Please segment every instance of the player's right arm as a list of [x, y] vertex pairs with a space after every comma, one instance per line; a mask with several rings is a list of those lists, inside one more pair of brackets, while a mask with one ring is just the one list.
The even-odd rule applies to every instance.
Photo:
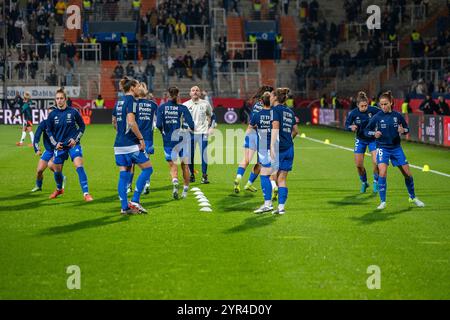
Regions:
[[45, 121], [42, 121], [39, 125], [35, 133], [33, 143], [34, 152], [39, 155], [40, 151], [39, 143], [43, 132], [46, 128]]
[[160, 106], [157, 110], [157, 112], [156, 127], [160, 130], [161, 134], [163, 131], [163, 127], [164, 123], [163, 114], [164, 111], [162, 110], [165, 108]]
[[374, 138], [372, 137], [378, 138], [381, 136], [381, 132], [376, 130], [378, 118], [379, 117], [375, 116], [371, 118], [367, 125], [364, 129], [364, 135], [370, 138]]
[[138, 139], [139, 141], [140, 149], [141, 151], [145, 150], [145, 144], [143, 136], [140, 131], [137, 123], [136, 120], [135, 114], [137, 110], [137, 105], [133, 100], [132, 102], [127, 104], [126, 108], [127, 118], [127, 124], [128, 126]]
[[117, 130], [117, 109], [116, 111], [117, 102], [114, 106], [112, 113], [112, 124], [115, 130]]
[[354, 124], [354, 113], [352, 112], [350, 112], [347, 117], [345, 124], [345, 129], [346, 131], [350, 131], [355, 132], [357, 129], [357, 125]]
[[61, 150], [63, 147], [61, 142], [56, 141], [55, 137], [54, 136], [54, 128], [53, 117], [52, 115], [54, 112], [53, 113], [49, 115], [47, 121], [46, 132], [48, 136], [51, 143], [56, 150]]

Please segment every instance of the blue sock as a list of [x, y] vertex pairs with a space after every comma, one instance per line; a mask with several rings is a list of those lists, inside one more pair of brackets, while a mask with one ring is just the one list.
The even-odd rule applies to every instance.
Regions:
[[63, 178], [62, 172], [54, 172], [54, 177], [58, 191], [59, 190], [63, 189], [62, 188]]
[[364, 174], [359, 176], [361, 181], [361, 182], [366, 183], [367, 181], [367, 176], [366, 171]]
[[386, 177], [379, 177], [378, 180], [378, 185], [380, 198], [382, 202], [385, 202], [386, 200], [386, 194], [387, 186]]
[[36, 181], [36, 185], [38, 188], [42, 188], [43, 183], [43, 179], [39, 180], [38, 178]]
[[133, 195], [132, 202], [136, 202], [139, 203], [140, 201], [140, 196], [143, 191], [144, 188], [147, 181], [150, 181], [150, 177], [153, 172], [153, 169], [154, 168], [151, 167], [143, 169], [137, 180], [135, 190]]
[[78, 174], [79, 180], [80, 185], [83, 192], [84, 193], [88, 193], [88, 185], [87, 176], [86, 174], [83, 166], [79, 167], [76, 170]]
[[410, 198], [413, 199], [415, 198], [414, 183], [413, 177], [409, 177], [405, 178], [405, 184], [407, 188], [409, 195]]
[[270, 176], [262, 175], [261, 176], [261, 186], [263, 193], [265, 202], [271, 200], [272, 196], [272, 186], [270, 180]]
[[288, 188], [286, 187], [279, 187], [278, 192], [278, 194], [279, 204], [284, 205], [286, 202], [288, 194]]
[[256, 179], [258, 176], [259, 175], [252, 172], [251, 173], [248, 181], [251, 183], [253, 183]]
[[129, 209], [128, 208], [128, 200], [126, 190], [127, 192], [127, 185], [130, 178], [130, 172], [124, 171], [120, 171], [119, 178], [118, 187], [118, 191], [121, 203], [121, 206], [123, 210]]
[[238, 167], [237, 174], [238, 175], [239, 175], [243, 176], [245, 172], [245, 168], [241, 167]]
[[134, 172], [132, 172], [131, 174], [130, 172], [130, 176], [127, 184], [127, 187], [132, 185], [133, 180], [134, 176]]
[[373, 174], [374, 183], [375, 181], [377, 184], [379, 177], [379, 175], [377, 174]]

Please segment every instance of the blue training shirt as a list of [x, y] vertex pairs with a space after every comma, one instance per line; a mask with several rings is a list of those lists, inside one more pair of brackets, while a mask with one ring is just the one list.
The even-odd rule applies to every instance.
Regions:
[[41, 138], [41, 134], [43, 137], [43, 142], [45, 149], [45, 150], [53, 152], [54, 148], [46, 131], [47, 129], [47, 119], [44, 119], [39, 125], [36, 131], [34, 136], [33, 145], [35, 153], [39, 150], [39, 143]]
[[288, 149], [293, 145], [293, 141], [292, 136], [293, 128], [296, 124], [295, 114], [291, 109], [284, 105], [278, 105], [272, 108], [273, 112], [273, 116], [272, 120], [280, 122], [279, 129], [279, 150], [284, 151]]
[[255, 103], [252, 108], [250, 116], [250, 120], [253, 116], [253, 115], [259, 112], [263, 109], [263, 105], [262, 102], [259, 101]]
[[401, 113], [394, 111], [388, 112], [390, 113], [379, 112], [370, 120], [364, 132], [369, 137], [373, 137], [376, 131], [380, 131], [382, 134], [380, 138], [376, 139], [377, 148], [393, 148], [399, 146], [401, 142], [400, 133], [399, 135], [398, 130], [399, 124], [401, 124], [405, 130], [406, 135], [409, 131], [409, 127]]
[[[125, 95], [120, 97], [116, 104], [114, 109], [113, 114], [116, 118], [117, 124], [117, 131], [114, 146], [116, 148], [120, 148], [124, 149], [119, 153], [130, 153], [139, 150], [139, 140], [128, 125], [127, 122], [127, 114], [132, 113], [137, 114], [137, 103], [132, 95]], [[129, 150], [125, 147], [133, 147], [128, 149]], [[116, 150], [116, 154], [118, 154], [118, 150]]]
[[156, 103], [150, 100], [146, 99], [139, 99], [137, 108], [136, 119], [139, 129], [142, 134], [145, 141], [149, 141], [153, 145], [153, 125], [154, 117], [158, 107]]
[[60, 109], [56, 109], [49, 114], [47, 121], [47, 129], [46, 131], [49, 137], [50, 141], [53, 146], [56, 146], [58, 142], [62, 142], [64, 149], [68, 149], [68, 141], [73, 138], [78, 145], [82, 136], [85, 130], [85, 125], [83, 120], [79, 112], [74, 108], [70, 107], [66, 107], [64, 110]]
[[351, 131], [350, 126], [354, 124], [357, 126], [356, 134], [357, 138], [362, 140], [369, 141], [373, 141], [375, 137], [368, 137], [364, 134], [364, 130], [367, 125], [372, 117], [376, 114], [382, 110], [372, 106], [368, 106], [367, 110], [365, 112], [361, 112], [358, 108], [352, 110], [348, 115], [345, 124], [345, 128], [347, 131]]
[[[251, 126], [256, 127], [257, 132], [258, 136], [258, 150], [261, 151], [269, 150], [271, 143], [271, 131], [272, 109], [262, 109], [261, 111], [254, 113], [251, 119], [250, 124]], [[260, 146], [262, 150], [259, 150]]]
[[186, 126], [193, 131], [194, 129], [194, 123], [191, 115], [187, 107], [181, 104], [178, 104], [172, 101], [167, 102], [158, 107], [157, 114], [157, 119], [156, 126], [161, 132], [163, 137], [164, 147], [174, 147], [182, 140], [183, 132], [186, 132], [185, 126]]

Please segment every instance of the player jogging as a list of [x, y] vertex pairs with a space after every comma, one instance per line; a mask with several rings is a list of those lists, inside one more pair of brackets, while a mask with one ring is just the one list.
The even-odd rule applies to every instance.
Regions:
[[414, 181], [410, 171], [408, 162], [401, 146], [400, 134], [407, 134], [409, 130], [407, 123], [401, 114], [392, 110], [393, 103], [394, 99], [390, 91], [381, 94], [379, 101], [382, 112], [377, 113], [369, 122], [365, 130], [365, 134], [369, 137], [375, 137], [377, 145], [377, 160], [379, 172], [378, 186], [381, 202], [377, 209], [382, 211], [386, 206], [386, 198], [387, 184], [386, 182], [387, 170], [390, 160], [392, 165], [398, 167], [405, 179], [405, 184], [409, 194], [409, 202], [414, 204], [419, 207], [423, 207], [426, 205], [415, 196], [414, 185]]
[[47, 133], [54, 148], [54, 155], [53, 159], [54, 165], [54, 176], [56, 184], [56, 190], [50, 196], [51, 199], [55, 198], [64, 193], [63, 186], [63, 181], [62, 168], [65, 161], [70, 157], [76, 169], [85, 201], [92, 201], [93, 199], [88, 190], [88, 180], [83, 166], [82, 149], [80, 144], [80, 140], [85, 130], [85, 125], [81, 116], [76, 109], [67, 106], [66, 99], [66, 95], [63, 89], [57, 90], [55, 99], [57, 108], [49, 114], [47, 121]]
[[368, 137], [364, 134], [364, 130], [371, 118], [381, 110], [368, 104], [368, 100], [367, 95], [363, 92], [359, 92], [357, 99], [357, 108], [352, 110], [348, 115], [345, 124], [346, 130], [356, 132], [354, 152], [354, 159], [361, 183], [361, 193], [364, 193], [369, 186], [367, 179], [367, 174], [364, 165], [364, 160], [366, 149], [368, 149], [372, 156], [373, 170], [373, 192], [377, 192], [378, 188], [378, 168], [376, 158], [376, 143], [374, 137]]
[[[138, 91], [139, 95], [136, 118], [140, 132], [144, 138], [145, 146], [145, 150], [148, 156], [153, 155], [154, 153], [153, 131], [154, 127], [154, 123], [156, 112], [158, 107], [156, 103], [152, 99], [152, 95], [148, 91], [147, 86], [144, 82], [140, 82], [140, 87]], [[150, 191], [150, 180], [147, 180], [144, 189], [144, 194], [148, 194]]]
[[[238, 168], [236, 177], [234, 181], [234, 189], [235, 193], [240, 193], [240, 182], [245, 171], [257, 150], [257, 134], [255, 130], [249, 125], [246, 131], [244, 146], [244, 157], [241, 162]], [[264, 92], [273, 92], [273, 87], [265, 85], [258, 89], [257, 93], [255, 94], [253, 98], [255, 102], [252, 108], [250, 119], [252, 119], [254, 113], [258, 112], [263, 108], [261, 98]], [[257, 190], [252, 184], [256, 179], [260, 171], [260, 166], [258, 163], [254, 165], [248, 181], [244, 188], [244, 189], [252, 192], [256, 192]]]
[[34, 143], [34, 134], [32, 130], [32, 125], [33, 127], [32, 121], [31, 98], [31, 96], [29, 92], [25, 92], [24, 94], [24, 98], [21, 104], [20, 106], [19, 104], [20, 109], [20, 113], [22, 120], [23, 125], [22, 126], [22, 135], [20, 140], [21, 141], [16, 143], [17, 146], [22, 146], [24, 145], [24, 141], [26, 137], [26, 133], [28, 132], [30, 136], [31, 142], [31, 147]]
[[192, 98], [184, 103], [190, 112], [195, 125], [195, 130], [191, 135], [191, 154], [189, 167], [190, 171], [190, 182], [195, 182], [194, 166], [195, 150], [196, 145], [199, 144], [202, 164], [202, 176], [201, 183], [205, 184], [209, 183], [207, 172], [207, 152], [209, 127], [211, 128], [213, 111], [210, 103], [206, 100], [200, 99], [201, 93], [199, 86], [193, 86], [190, 91], [190, 97]]
[[[43, 173], [47, 167], [54, 172], [54, 164], [52, 160], [54, 153], [54, 149], [46, 132], [47, 128], [47, 118], [39, 124], [34, 137], [33, 145], [34, 149], [36, 155], [41, 156], [37, 166], [36, 175], [36, 186], [30, 191], [33, 192], [42, 191], [43, 179]], [[43, 142], [45, 150], [44, 152], [41, 151], [39, 144], [41, 138], [41, 134], [43, 137]], [[48, 110], [48, 114], [49, 114], [56, 109], [56, 106], [51, 106]], [[64, 175], [62, 189], [64, 189], [64, 183], [66, 178]]]
[[[137, 123], [138, 113], [138, 105], [135, 97], [139, 96], [141, 87], [138, 81], [125, 76], [120, 82], [120, 87], [124, 94], [115, 105], [116, 136], [114, 145], [115, 161], [120, 170], [119, 174], [118, 191], [121, 204], [121, 214], [126, 215], [126, 214], [147, 213], [147, 211], [140, 203], [140, 196], [153, 171], [152, 165], [146, 152], [146, 147], [143, 136]], [[142, 171], [138, 178], [132, 200], [128, 203], [127, 192], [127, 185], [130, 179], [130, 172], [133, 164], [137, 164]]]
[[271, 125], [272, 115], [270, 99], [270, 92], [265, 92], [262, 97], [263, 108], [258, 112], [253, 113], [250, 124], [256, 130], [258, 139], [257, 141], [258, 163], [261, 167], [260, 174], [261, 184], [262, 192], [263, 190], [264, 203], [261, 207], [255, 210], [254, 213], [265, 213], [273, 210], [272, 201], [272, 187], [270, 179], [272, 172], [272, 160], [270, 155], [271, 135]]
[[271, 159], [275, 162], [274, 167], [277, 171], [278, 199], [278, 208], [271, 213], [276, 214], [285, 214], [285, 205], [288, 194], [288, 190], [286, 182], [288, 172], [292, 170], [294, 155], [294, 145], [293, 140], [298, 133], [298, 128], [294, 112], [285, 105], [289, 92], [289, 88], [278, 88], [271, 93], [271, 104], [273, 105], [272, 112], [271, 149]]
[[178, 168], [175, 162], [179, 157], [180, 159], [182, 172], [184, 183], [182, 198], [186, 198], [189, 187], [190, 175], [188, 164], [190, 160], [190, 132], [186, 129], [186, 125], [192, 133], [195, 126], [190, 113], [186, 106], [179, 103], [179, 89], [176, 87], [169, 87], [168, 92], [170, 98], [169, 101], [159, 106], [157, 113], [157, 119], [156, 126], [162, 134], [164, 148], [165, 158], [169, 165], [173, 188], [172, 194], [174, 199], [178, 199], [178, 189], [179, 185], [178, 176]]

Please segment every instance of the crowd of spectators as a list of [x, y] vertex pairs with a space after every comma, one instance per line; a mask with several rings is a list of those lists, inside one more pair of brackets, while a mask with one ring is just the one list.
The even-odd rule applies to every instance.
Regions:
[[166, 0], [159, 3], [158, 10], [152, 9], [145, 15], [140, 18], [139, 29], [139, 33], [141, 37], [152, 34], [156, 36], [161, 42], [165, 44], [166, 48], [170, 48], [174, 45], [185, 48], [186, 41], [198, 38], [202, 41], [206, 36], [204, 27], [198, 27], [209, 25], [209, 12], [208, 1], [204, 0], [189, 1], [175, 0]]

